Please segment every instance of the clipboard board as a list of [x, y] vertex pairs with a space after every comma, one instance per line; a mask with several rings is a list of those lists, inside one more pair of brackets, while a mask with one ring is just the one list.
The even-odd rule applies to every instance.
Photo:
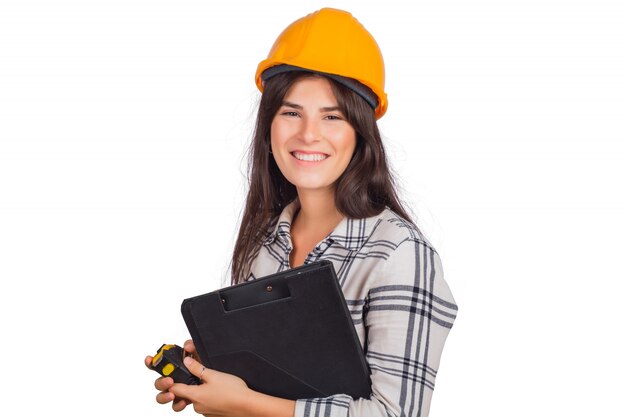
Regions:
[[324, 397], [341, 393], [350, 395], [354, 398], [370, 398], [371, 386], [368, 366], [332, 264], [323, 260], [183, 300], [180, 310], [202, 363], [209, 368], [239, 376], [254, 390], [270, 395], [293, 400]]

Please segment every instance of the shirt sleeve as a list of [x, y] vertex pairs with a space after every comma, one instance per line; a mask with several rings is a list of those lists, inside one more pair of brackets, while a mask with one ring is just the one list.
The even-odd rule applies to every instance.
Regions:
[[374, 270], [363, 314], [366, 331], [365, 351], [371, 374], [372, 396], [368, 399], [355, 399], [343, 394], [322, 398], [300, 400], [296, 402], [295, 417], [382, 417], [397, 416], [424, 417], [428, 416], [437, 371], [445, 341], [456, 316], [457, 307], [448, 286], [444, 280], [441, 263], [437, 252], [422, 241], [410, 239], [404, 241]]

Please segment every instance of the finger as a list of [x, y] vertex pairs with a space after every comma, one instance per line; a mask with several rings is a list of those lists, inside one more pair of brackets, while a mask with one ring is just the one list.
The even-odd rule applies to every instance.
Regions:
[[156, 395], [156, 401], [160, 404], [165, 404], [175, 400], [175, 395], [171, 392], [165, 391], [167, 392], [161, 392]]
[[190, 404], [187, 400], [183, 399], [178, 399], [174, 401], [172, 405], [172, 409], [177, 412], [179, 412], [185, 409], [188, 404]]
[[162, 391], [166, 391], [171, 388], [174, 384], [174, 380], [170, 377], [161, 377], [156, 379], [154, 385], [157, 390]]
[[195, 354], [196, 350], [195, 346], [192, 340], [190, 339], [186, 341], [185, 340], [184, 346], [185, 347], [183, 347], [185, 351], [191, 354]]
[[144, 361], [145, 365], [150, 369], [152, 369], [152, 356], [147, 356]]
[[198, 385], [189, 385], [182, 383], [176, 383], [170, 388], [168, 392], [173, 394], [177, 400], [185, 400], [189, 403], [193, 402], [197, 400], [198, 395], [197, 391], [199, 387]]

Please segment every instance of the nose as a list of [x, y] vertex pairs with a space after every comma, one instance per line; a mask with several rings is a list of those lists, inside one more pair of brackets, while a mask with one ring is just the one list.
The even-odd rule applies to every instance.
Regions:
[[304, 118], [302, 122], [301, 135], [302, 140], [307, 143], [318, 141], [320, 138], [321, 134], [319, 121], [314, 118], [308, 117], [309, 118]]

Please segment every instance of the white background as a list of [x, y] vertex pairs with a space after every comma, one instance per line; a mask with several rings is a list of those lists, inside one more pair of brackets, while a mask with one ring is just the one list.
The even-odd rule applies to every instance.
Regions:
[[311, 2], [275, 1], [0, 1], [0, 6], [0, 237], [2, 416], [26, 416], [56, 413], [67, 416], [172, 416], [171, 408], [154, 403], [153, 373], [144, 368], [143, 359], [165, 342], [181, 343], [188, 337], [179, 310], [181, 299], [215, 289], [227, 283], [227, 269], [243, 198], [246, 148], [259, 95], [253, 83], [254, 71], [281, 30], [293, 20], [326, 5], [350, 10], [377, 39], [386, 59], [389, 112], [379, 123], [405, 199], [442, 258], [445, 274], [461, 310], [443, 354], [430, 416], [622, 416], [626, 344], [624, 319], [626, 204], [626, 3], [616, 0]]

